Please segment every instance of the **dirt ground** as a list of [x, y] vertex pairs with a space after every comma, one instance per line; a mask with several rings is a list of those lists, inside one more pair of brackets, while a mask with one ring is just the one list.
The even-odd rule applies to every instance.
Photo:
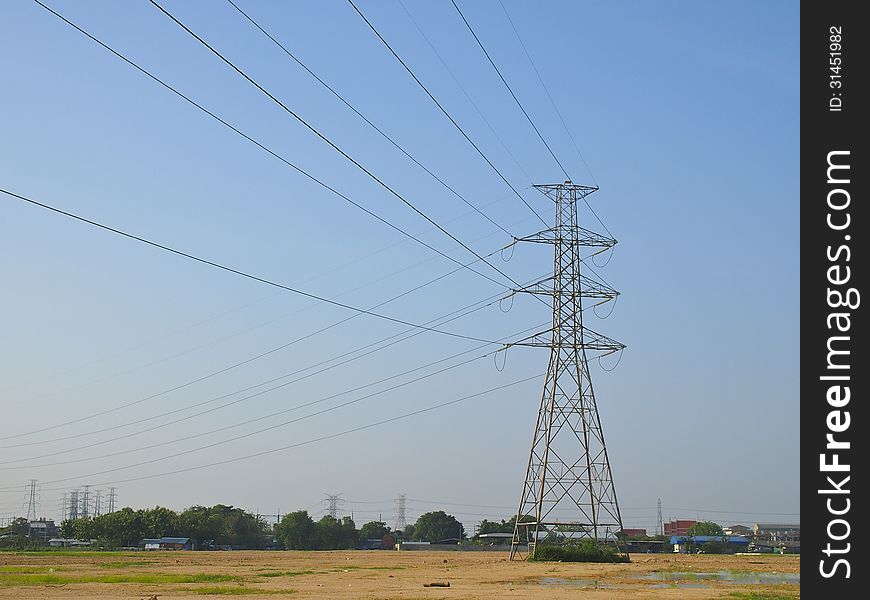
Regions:
[[[228, 552], [0, 553], [0, 598], [34, 599], [85, 598], [112, 600], [199, 598], [234, 596], [267, 596], [273, 598], [320, 598], [389, 600], [448, 599], [478, 599], [585, 598], [596, 599], [649, 598], [677, 599], [728, 598], [751, 600], [775, 600], [800, 597], [798, 556], [742, 555], [733, 556], [653, 554], [633, 555], [631, 564], [592, 564], [509, 562], [505, 552], [356, 551], [324, 552]], [[449, 583], [450, 587], [425, 587], [432, 583]]]

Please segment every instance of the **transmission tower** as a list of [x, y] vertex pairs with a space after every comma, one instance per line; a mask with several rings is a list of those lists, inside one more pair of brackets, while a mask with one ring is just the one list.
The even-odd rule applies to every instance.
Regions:
[[102, 500], [101, 496], [103, 491], [98, 489], [94, 493], [94, 499], [93, 506], [94, 504], [93, 516], [97, 517], [102, 514]]
[[37, 518], [38, 505], [37, 488], [37, 483], [35, 479], [31, 479], [27, 485], [28, 495], [27, 520], [29, 522]]
[[83, 486], [82, 498], [81, 517], [87, 519], [90, 515], [90, 486], [88, 485]]
[[657, 516], [656, 531], [656, 535], [663, 535], [663, 526], [662, 507], [662, 503], [661, 498], [658, 498], [657, 505]]
[[112, 513], [115, 512], [116, 491], [116, 487], [110, 487], [109, 490], [108, 509], [108, 513]]
[[396, 518], [394, 531], [400, 531], [404, 532], [407, 527], [406, 512], [406, 494], [400, 494], [396, 501]]
[[341, 493], [334, 495], [327, 495], [326, 500], [328, 504], [327, 514], [333, 518], [338, 519], [339, 508], [339, 504], [344, 502], [344, 500], [340, 498]]
[[79, 489], [69, 491], [69, 502], [68, 519], [73, 520], [79, 518]]
[[593, 274], [584, 274], [584, 262], [614, 246], [616, 241], [578, 225], [578, 202], [599, 188], [566, 183], [534, 186], [555, 202], [555, 226], [517, 241], [552, 245], [554, 249], [553, 274], [517, 291], [551, 298], [552, 306], [552, 326], [512, 345], [550, 348], [550, 356], [519, 505], [510, 556], [512, 560], [532, 555], [539, 544], [565, 537], [591, 539], [600, 543], [615, 543], [622, 524], [588, 364], [588, 360], [623, 350], [625, 346], [584, 326], [582, 310], [613, 300], [619, 294]]

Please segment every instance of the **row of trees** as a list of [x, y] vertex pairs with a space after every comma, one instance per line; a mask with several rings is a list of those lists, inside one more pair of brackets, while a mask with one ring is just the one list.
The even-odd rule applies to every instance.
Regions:
[[358, 530], [353, 520], [347, 516], [341, 519], [325, 516], [316, 521], [304, 510], [286, 514], [271, 531], [266, 523], [255, 516], [239, 508], [219, 504], [212, 507], [195, 506], [179, 513], [163, 507], [135, 510], [128, 508], [100, 516], [65, 520], [61, 525], [62, 537], [96, 541], [101, 546], [111, 548], [137, 546], [143, 539], [166, 537], [190, 537], [194, 548], [217, 546], [258, 549], [277, 544], [287, 549], [300, 550], [327, 550], [356, 548], [364, 540], [380, 540], [385, 547], [392, 546], [397, 539], [438, 542], [449, 539], [464, 539], [466, 533], [461, 523], [443, 511], [423, 513], [414, 525], [408, 525], [403, 532], [393, 532], [385, 523], [377, 521], [368, 522]]
[[220, 504], [211, 507], [195, 506], [180, 513], [159, 506], [151, 509], [136, 510], [125, 508], [115, 512], [95, 517], [65, 520], [60, 527], [63, 537], [98, 541], [101, 546], [112, 547], [137, 546], [143, 539], [167, 536], [190, 537], [194, 547], [202, 548], [214, 544], [258, 549], [267, 545], [266, 525], [254, 515], [239, 508]]
[[287, 549], [298, 550], [318, 550], [355, 548], [364, 540], [381, 540], [385, 548], [393, 545], [397, 539], [438, 542], [450, 539], [464, 540], [465, 534], [463, 525], [452, 516], [442, 511], [427, 512], [420, 516], [415, 525], [408, 525], [403, 532], [392, 532], [384, 522], [377, 521], [367, 522], [358, 531], [352, 519], [345, 517], [339, 520], [327, 515], [315, 522], [305, 510], [286, 514], [274, 530], [276, 539]]

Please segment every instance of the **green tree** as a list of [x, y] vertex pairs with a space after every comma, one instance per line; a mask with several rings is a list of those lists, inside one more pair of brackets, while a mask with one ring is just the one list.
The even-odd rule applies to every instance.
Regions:
[[314, 548], [314, 543], [315, 523], [305, 510], [295, 512], [286, 514], [275, 527], [275, 534], [278, 539], [286, 549], [293, 550], [308, 550]]
[[687, 532], [689, 536], [720, 536], [724, 534], [721, 526], [714, 522], [705, 521], [701, 521], [694, 524], [688, 528]]
[[314, 539], [314, 549], [322, 550], [351, 549], [356, 546], [358, 535], [354, 522], [351, 518], [345, 517], [341, 520], [336, 519], [328, 515], [326, 515], [315, 524]]
[[452, 538], [464, 539], [465, 535], [463, 526], [451, 515], [446, 514], [444, 511], [434, 511], [425, 513], [419, 517], [414, 526], [413, 539], [417, 541], [426, 541], [435, 542]]
[[370, 539], [383, 539], [391, 534], [390, 530], [384, 522], [376, 521], [372, 521], [364, 524], [359, 531], [359, 538], [363, 540]]
[[396, 532], [401, 534], [402, 539], [406, 540], [410, 540], [414, 539], [413, 537], [415, 530], [415, 526], [412, 524], [407, 524], [403, 532]]

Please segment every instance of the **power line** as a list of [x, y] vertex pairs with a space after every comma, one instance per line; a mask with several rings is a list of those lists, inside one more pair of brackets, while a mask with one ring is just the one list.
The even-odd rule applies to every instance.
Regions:
[[361, 163], [348, 154], [316, 128], [289, 107], [260, 84], [234, 63], [227, 58], [163, 7], [155, 0], [148, 0], [151, 3], [192, 37], [264, 94], [281, 108], [355, 166], [424, 219], [513, 284], [518, 285], [511, 277], [479, 255], [476, 251], [464, 243], [386, 183]]
[[594, 184], [597, 186], [597, 182], [574, 137], [571, 133], [551, 94], [533, 60], [515, 25], [502, 0], [498, 0], [511, 27], [538, 79], [562, 125], [573, 145], [577, 153], [587, 170]]
[[[186, 434], [180, 438], [102, 455], [34, 465], [23, 465], [12, 467], [0, 467], [5, 470], [14, 469], [37, 468], [85, 462], [151, 449], [210, 435], [268, 419], [330, 400], [402, 377], [460, 357], [482, 349], [485, 344], [468, 350], [359, 386], [318, 399], [258, 417], [196, 434]], [[392, 386], [305, 416], [272, 425], [268, 427], [194, 449], [185, 451], [184, 454], [195, 451], [209, 448], [262, 433], [354, 404], [466, 365], [492, 355], [494, 350], [484, 354]], [[172, 422], [86, 446], [52, 453], [46, 456], [71, 453], [91, 447], [124, 439], [206, 414], [286, 386], [300, 380], [295, 380], [193, 415], [178, 419]], [[139, 466], [179, 456], [172, 455], [143, 462], [131, 466]], [[20, 462], [35, 459], [30, 458], [7, 462]], [[85, 476], [88, 477], [104, 474], [104, 471]], [[537, 327], [526, 330], [532, 331]], [[517, 335], [525, 333], [520, 331]]]
[[[313, 306], [317, 306], [317, 303], [313, 303], [299, 309], [253, 326], [184, 351], [131, 369], [94, 380], [78, 385], [65, 388], [60, 391], [65, 391], [96, 383], [110, 379], [120, 374], [122, 375], [143, 368], [155, 365], [208, 347], [268, 325], [308, 309]], [[370, 286], [408, 270], [416, 268], [435, 259], [437, 257], [430, 257], [418, 262], [378, 278], [366, 280], [366, 283], [345, 291], [332, 298], [339, 298], [353, 292]], [[307, 283], [332, 272], [349, 266], [380, 252], [387, 250], [401, 244], [406, 243], [406, 239], [381, 248], [323, 273], [306, 279], [301, 283]], [[203, 320], [189, 327], [179, 329], [168, 335], [170, 336], [190, 328], [222, 317], [226, 315], [256, 303], [267, 298], [264, 297], [242, 306], [234, 308]], [[0, 446], [0, 448], [7, 448], [20, 446], [35, 445], [66, 439], [79, 436], [70, 436], [37, 442], [32, 442], [10, 446]], [[439, 281], [444, 278], [462, 270], [460, 267], [444, 275], [435, 278], [423, 285], [430, 285]], [[387, 301], [390, 302], [396, 300], [409, 293], [419, 290], [423, 286], [418, 286], [394, 297]], [[287, 347], [286, 345], [282, 345], [271, 351], [257, 355], [255, 359], [261, 358], [267, 355]], [[0, 440], [4, 440], [27, 435], [34, 432], [30, 432], [7, 436], [0, 436]], [[476, 242], [492, 236], [497, 232], [493, 232], [471, 241]], [[62, 426], [66, 426], [75, 421], [67, 421], [51, 428], [56, 428]], [[115, 407], [113, 410], [119, 410], [131, 405], [126, 403], [125, 405]], [[499, 249], [488, 254], [487, 256], [492, 256], [503, 249]], [[513, 224], [517, 225], [529, 219], [525, 218]], [[244, 362], [236, 364], [232, 368], [248, 363]], [[457, 220], [470, 213], [468, 213], [456, 218]], [[291, 344], [302, 340], [293, 340]], [[44, 394], [36, 397], [37, 398], [45, 397]], [[345, 319], [337, 323], [339, 324], [344, 323]], [[501, 200], [497, 200], [488, 204], [492, 204]], [[144, 345], [151, 342], [146, 342], [138, 346]], [[67, 372], [73, 369], [69, 369], [61, 372]], [[156, 340], [169, 336], [162, 336]], [[427, 325], [436, 321], [432, 320]], [[221, 373], [215, 372], [214, 376]], [[282, 292], [275, 292], [276, 295]]]
[[[260, 359], [340, 325], [358, 316], [360, 312], [350, 316], [261, 353], [181, 384], [177, 385], [140, 399], [61, 423], [22, 433], [1, 437], [0, 440], [12, 439], [52, 430], [88, 420], [124, 409], [193, 385]], [[401, 336], [417, 328], [412, 327], [403, 331], [331, 358], [262, 383], [220, 396], [217, 400], [250, 390], [334, 361], [379, 344]], [[112, 426], [88, 433], [72, 434], [41, 441], [21, 443], [0, 446], [0, 448], [11, 448], [36, 445], [77, 438], [104, 432], [147, 421], [211, 402], [207, 401], [152, 417], [147, 417], [131, 423]], [[490, 300], [500, 297], [500, 293], [480, 301], [475, 302], [428, 321], [424, 325], [429, 326], [434, 324], [443, 325], [469, 313], [464, 311], [476, 311], [491, 305]], [[378, 308], [434, 283], [461, 270], [454, 269], [378, 304], [372, 308]], [[493, 255], [500, 250], [496, 250], [489, 254]]]
[[[99, 485], [117, 484], [150, 479], [202, 469], [234, 463], [308, 445], [314, 443], [336, 438], [383, 425], [442, 408], [518, 385], [541, 377], [544, 374], [537, 374], [499, 386], [427, 407], [338, 432], [268, 450], [220, 461], [154, 474], [100, 483]], [[45, 483], [57, 483], [71, 479], [80, 479], [85, 476], [50, 481]], [[52, 488], [60, 491], [65, 488]]]
[[397, 1], [416, 29], [435, 55], [469, 102], [508, 155], [527, 180], [531, 181], [531, 178], [508, 147], [502, 138], [486, 117], [457, 77], [434, 45], [402, 1], [402, 0]]
[[483, 152], [479, 148], [416, 75], [403, 59], [398, 54], [356, 5], [352, 0], [348, 0], [349, 3], [392, 54], [430, 98], [435, 104], [479, 154], [496, 173], [510, 188], [529, 210], [533, 212], [542, 223], [547, 226], [546, 222], [539, 214], [519, 193]]
[[283, 284], [188, 253], [115, 228], [35, 200], [19, 194], [0, 188], [0, 192], [12, 197], [42, 208], [85, 223], [110, 232], [194, 261], [281, 289], [328, 304], [395, 323], [416, 327], [444, 335], [474, 341], [488, 341], [476, 337], [434, 329], [357, 307], [333, 300]]
[[[32, 0], [36, 3], [61, 20], [99, 45], [176, 95], [277, 159], [297, 172], [372, 217], [394, 230], [441, 256], [457, 264], [462, 264], [457, 260], [387, 220], [376, 213], [353, 200], [349, 197], [303, 169], [214, 113], [111, 47], [59, 13], [44, 4], [39, 0]], [[492, 282], [505, 287], [502, 283], [485, 274], [469, 267], [470, 271]]]
[[286, 54], [310, 75], [385, 139], [455, 196], [492, 224], [509, 236], [514, 237], [509, 231], [486, 214], [414, 157], [380, 128], [364, 115], [348, 101], [314, 72], [248, 14], [243, 10], [232, 0], [226, 0], [232, 6], [261, 32], [273, 42]]
[[564, 174], [566, 178], [570, 180], [570, 177], [565, 169], [533, 121], [492, 59], [468, 21], [454, 0], [451, 0], [451, 2], [479, 46], [518, 106], [525, 116], [534, 130]]

